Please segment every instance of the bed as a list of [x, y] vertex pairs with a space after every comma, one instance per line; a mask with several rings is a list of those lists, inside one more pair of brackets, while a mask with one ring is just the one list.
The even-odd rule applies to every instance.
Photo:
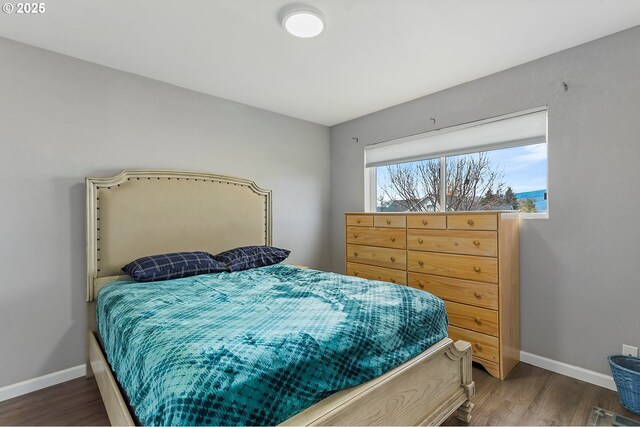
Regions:
[[[433, 296], [404, 287], [278, 264], [245, 272], [214, 274], [147, 284], [136, 283], [119, 271], [121, 266], [134, 259], [151, 254], [199, 249], [214, 253], [238, 246], [271, 244], [271, 194], [251, 181], [218, 175], [170, 171], [129, 170], [110, 178], [87, 178], [87, 243], [88, 361], [97, 382], [110, 419], [113, 425], [158, 424], [249, 424], [324, 425], [404, 425], [439, 424], [457, 410], [459, 419], [469, 422], [474, 385], [471, 378], [471, 346], [446, 338], [446, 316]], [[182, 331], [180, 317], [191, 316], [189, 323], [207, 331], [195, 345], [219, 371], [223, 352], [239, 366], [253, 361], [255, 366], [273, 365], [269, 372], [237, 372], [232, 362], [224, 366], [225, 374], [211, 370], [200, 360], [183, 372], [163, 360], [154, 367], [149, 354], [175, 356], [183, 346], [171, 339]], [[200, 401], [189, 390], [172, 401], [176, 377], [192, 384], [195, 378], [208, 378], [211, 382], [199, 389]], [[328, 363], [344, 357], [345, 336], [363, 341], [356, 365]], [[310, 366], [306, 359], [294, 364], [295, 356], [305, 352], [315, 358], [315, 383], [304, 383], [307, 375], [292, 375], [303, 366]], [[164, 345], [150, 352], [135, 351], [134, 340], [149, 347], [151, 331], [165, 333]], [[351, 313], [368, 313], [366, 317], [347, 322], [339, 316], [350, 315], [348, 310], [329, 309], [354, 303], [374, 305], [375, 310], [364, 311], [357, 305]], [[202, 415], [227, 398], [231, 399], [225, 407], [236, 408], [216, 418]], [[270, 375], [279, 381], [269, 383], [271, 394], [247, 394]], [[400, 330], [408, 332], [407, 339], [385, 351], [376, 351], [376, 347], [390, 343]], [[153, 312], [160, 305], [182, 310], [187, 303], [197, 308], [189, 312]], [[253, 382], [233, 382], [234, 388], [224, 388], [230, 376], [253, 378]], [[217, 306], [203, 310], [197, 301], [214, 301], [221, 298]], [[246, 395], [260, 395], [263, 401], [240, 400], [243, 386]], [[242, 306], [251, 307], [252, 317], [237, 318]], [[161, 320], [165, 328], [145, 329], [141, 326]], [[164, 412], [149, 404], [149, 394], [155, 404], [175, 407]], [[199, 297], [189, 302], [185, 289]], [[421, 325], [431, 333], [414, 333]], [[274, 340], [260, 345], [265, 334]], [[150, 387], [160, 391], [155, 395], [147, 393]], [[273, 325], [261, 328], [268, 318]], [[398, 309], [394, 304], [415, 307]], [[168, 325], [177, 318], [173, 331]], [[199, 410], [190, 409], [195, 400]], [[315, 307], [304, 312], [298, 307]]]

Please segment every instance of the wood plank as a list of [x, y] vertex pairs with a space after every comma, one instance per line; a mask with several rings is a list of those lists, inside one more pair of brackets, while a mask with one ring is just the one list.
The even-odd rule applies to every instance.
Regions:
[[497, 218], [497, 214], [484, 214], [474, 213], [470, 214], [448, 215], [447, 220], [447, 225], [448, 229], [469, 230], [498, 230]]
[[406, 228], [406, 216], [398, 215], [374, 215], [374, 226], [377, 227], [405, 228]]
[[24, 395], [0, 403], [0, 425], [108, 425], [109, 421], [96, 384], [94, 379], [77, 378], [73, 380]]
[[427, 291], [443, 299], [466, 304], [497, 310], [498, 308], [498, 286], [494, 284], [470, 281], [461, 279], [452, 278], [416, 273], [408, 273], [408, 285], [415, 288]]
[[496, 258], [471, 256], [465, 255], [442, 254], [438, 253], [414, 251], [409, 250], [407, 261], [408, 270], [413, 272], [485, 282], [492, 283], [498, 283], [498, 263]]
[[481, 358], [495, 363], [499, 363], [499, 343], [498, 338], [484, 334], [449, 325], [448, 330], [448, 336], [454, 340], [463, 340], [469, 342], [471, 345], [474, 358]]
[[347, 247], [347, 261], [352, 262], [402, 270], [406, 270], [406, 251], [401, 249], [393, 249], [359, 245], [352, 245], [350, 243]]
[[373, 226], [373, 215], [356, 215], [350, 214], [346, 216], [346, 226], [365, 226], [369, 227]]
[[493, 231], [439, 230], [418, 230], [410, 229], [407, 233], [407, 249], [414, 250], [469, 255], [497, 257], [498, 253], [498, 241], [497, 232]]
[[349, 276], [359, 277], [364, 279], [384, 281], [397, 284], [406, 285], [406, 272], [402, 270], [397, 270], [363, 264], [354, 263], [348, 262], [346, 273]]
[[519, 255], [519, 226], [517, 218], [502, 215], [499, 224], [500, 228], [499, 239], [499, 261], [500, 297], [499, 301], [500, 321], [500, 330], [501, 366], [500, 378], [504, 379], [520, 360], [520, 330]]
[[446, 309], [449, 320], [449, 324], [474, 331], [483, 333], [494, 336], [498, 336], [498, 312], [491, 310], [472, 306], [449, 301], [445, 301]]
[[407, 215], [407, 227], [414, 229], [440, 229], [442, 230], [446, 229], [446, 215], [430, 214], [424, 215]]
[[348, 226], [346, 228], [346, 242], [350, 244], [361, 244], [373, 246], [385, 247], [402, 249], [406, 249], [406, 230], [402, 229], [388, 228], [358, 227]]
[[[569, 377], [558, 375], [551, 375], [549, 380], [545, 385], [545, 393], [539, 394], [527, 408], [520, 421], [528, 425], [568, 425], [575, 415], [576, 411], [584, 393], [584, 382]], [[557, 402], [562, 402], [561, 406]]]
[[622, 406], [620, 402], [619, 397], [615, 392], [592, 384], [584, 383], [585, 391], [572, 419], [569, 425], [585, 425], [588, 420], [591, 410], [595, 406], [617, 413], [628, 418], [638, 420], [640, 425], [640, 415], [634, 414]]
[[[503, 416], [503, 424], [521, 424], [521, 420], [531, 404], [537, 396], [546, 391], [545, 386], [552, 375], [556, 375], [549, 371], [526, 364], [520, 364], [512, 372], [507, 379], [501, 386], [497, 388], [493, 395], [494, 399], [498, 402], [508, 402], [509, 412]], [[497, 404], [491, 410], [499, 411], [505, 413]]]

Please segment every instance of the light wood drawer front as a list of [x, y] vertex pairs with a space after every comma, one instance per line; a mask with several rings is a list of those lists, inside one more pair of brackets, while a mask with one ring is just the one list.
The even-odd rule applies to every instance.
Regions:
[[374, 226], [378, 227], [406, 228], [406, 216], [402, 215], [375, 215], [374, 218]]
[[450, 325], [452, 325], [478, 332], [480, 332], [494, 336], [498, 336], [498, 312], [492, 310], [471, 306], [450, 301], [445, 301], [446, 309]]
[[406, 230], [402, 229], [386, 228], [354, 227], [350, 225], [347, 229], [347, 243], [352, 244], [361, 244], [375, 246], [395, 248], [402, 249], [406, 249]]
[[469, 342], [472, 346], [473, 356], [494, 362], [499, 362], [499, 338], [453, 326], [448, 326], [448, 331], [449, 337], [455, 341], [458, 340], [463, 340]]
[[497, 232], [493, 231], [468, 231], [446, 230], [441, 231], [437, 230], [408, 230], [407, 241], [407, 248], [413, 250], [418, 250], [459, 254], [462, 254], [497, 257]]
[[407, 218], [407, 227], [417, 229], [446, 229], [446, 215], [408, 215]]
[[377, 280], [406, 285], [406, 272], [404, 271], [354, 263], [347, 263], [347, 275], [372, 280]]
[[473, 230], [497, 230], [497, 214], [488, 214], [484, 215], [480, 214], [462, 214], [458, 215], [449, 215], [447, 218], [448, 229]]
[[482, 257], [463, 255], [442, 254], [429, 252], [408, 251], [408, 257], [407, 264], [410, 271], [421, 273], [479, 281], [483, 282], [498, 283], [498, 267], [496, 258]]
[[406, 251], [399, 249], [392, 249], [368, 246], [354, 245], [347, 245], [347, 260], [350, 262], [354, 262], [391, 268], [406, 270]]
[[346, 215], [346, 225], [351, 226], [365, 226], [369, 227], [373, 226], [374, 221], [372, 215]]
[[408, 285], [415, 288], [427, 291], [443, 299], [466, 304], [497, 310], [498, 308], [498, 286], [494, 284], [483, 283], [451, 278], [414, 273], [409, 273], [408, 278]]

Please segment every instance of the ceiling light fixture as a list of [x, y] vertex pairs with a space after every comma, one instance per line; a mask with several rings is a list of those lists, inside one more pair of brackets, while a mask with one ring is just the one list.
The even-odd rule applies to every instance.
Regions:
[[310, 38], [319, 35], [324, 29], [325, 25], [322, 13], [318, 10], [309, 6], [303, 5], [290, 5], [282, 10], [280, 15], [283, 28], [292, 35], [302, 38]]

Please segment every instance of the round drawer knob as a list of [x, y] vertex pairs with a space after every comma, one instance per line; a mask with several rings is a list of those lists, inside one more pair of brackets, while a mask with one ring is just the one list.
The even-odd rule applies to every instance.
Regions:
[[475, 272], [479, 273], [481, 272], [481, 268], [476, 266], [473, 267], [475, 268], [473, 268]]
[[480, 318], [476, 317], [474, 320], [476, 324], [481, 325], [482, 325], [482, 320]]
[[474, 291], [474, 296], [479, 299], [481, 299], [482, 295], [482, 294], [476, 291]]
[[355, 233], [353, 237], [355, 238], [358, 238], [358, 235], [356, 234]]
[[358, 224], [362, 223], [361, 222], [361, 219], [357, 219], [356, 222]]
[[473, 243], [476, 247], [480, 246], [480, 241], [476, 240], [474, 240]]
[[395, 262], [395, 257], [390, 257], [391, 262]]
[[354, 256], [357, 257], [358, 256], [358, 252], [354, 252]]
[[356, 277], [358, 275], [358, 271], [354, 271], [353, 273]]
[[425, 227], [428, 223], [428, 221], [426, 220], [422, 220], [422, 223]]
[[418, 286], [422, 289], [424, 289], [424, 284], [422, 282], [418, 282]]
[[474, 222], [472, 219], [469, 219], [467, 222], [467, 223], [469, 226], [473, 226]]
[[423, 239], [421, 238], [419, 238], [418, 241], [421, 245], [423, 243]]
[[475, 345], [476, 349], [478, 352], [482, 352], [482, 347], [481, 345], [476, 343]]
[[390, 225], [391, 224], [391, 220], [389, 219], [387, 219], [386, 222], [387, 225]]
[[393, 242], [395, 242], [396, 238], [395, 237], [391, 237], [390, 240]]
[[391, 282], [393, 283], [397, 283], [396, 282], [395, 278], [391, 278]]
[[424, 266], [424, 261], [421, 260], [419, 261], [418, 262], [420, 266]]

